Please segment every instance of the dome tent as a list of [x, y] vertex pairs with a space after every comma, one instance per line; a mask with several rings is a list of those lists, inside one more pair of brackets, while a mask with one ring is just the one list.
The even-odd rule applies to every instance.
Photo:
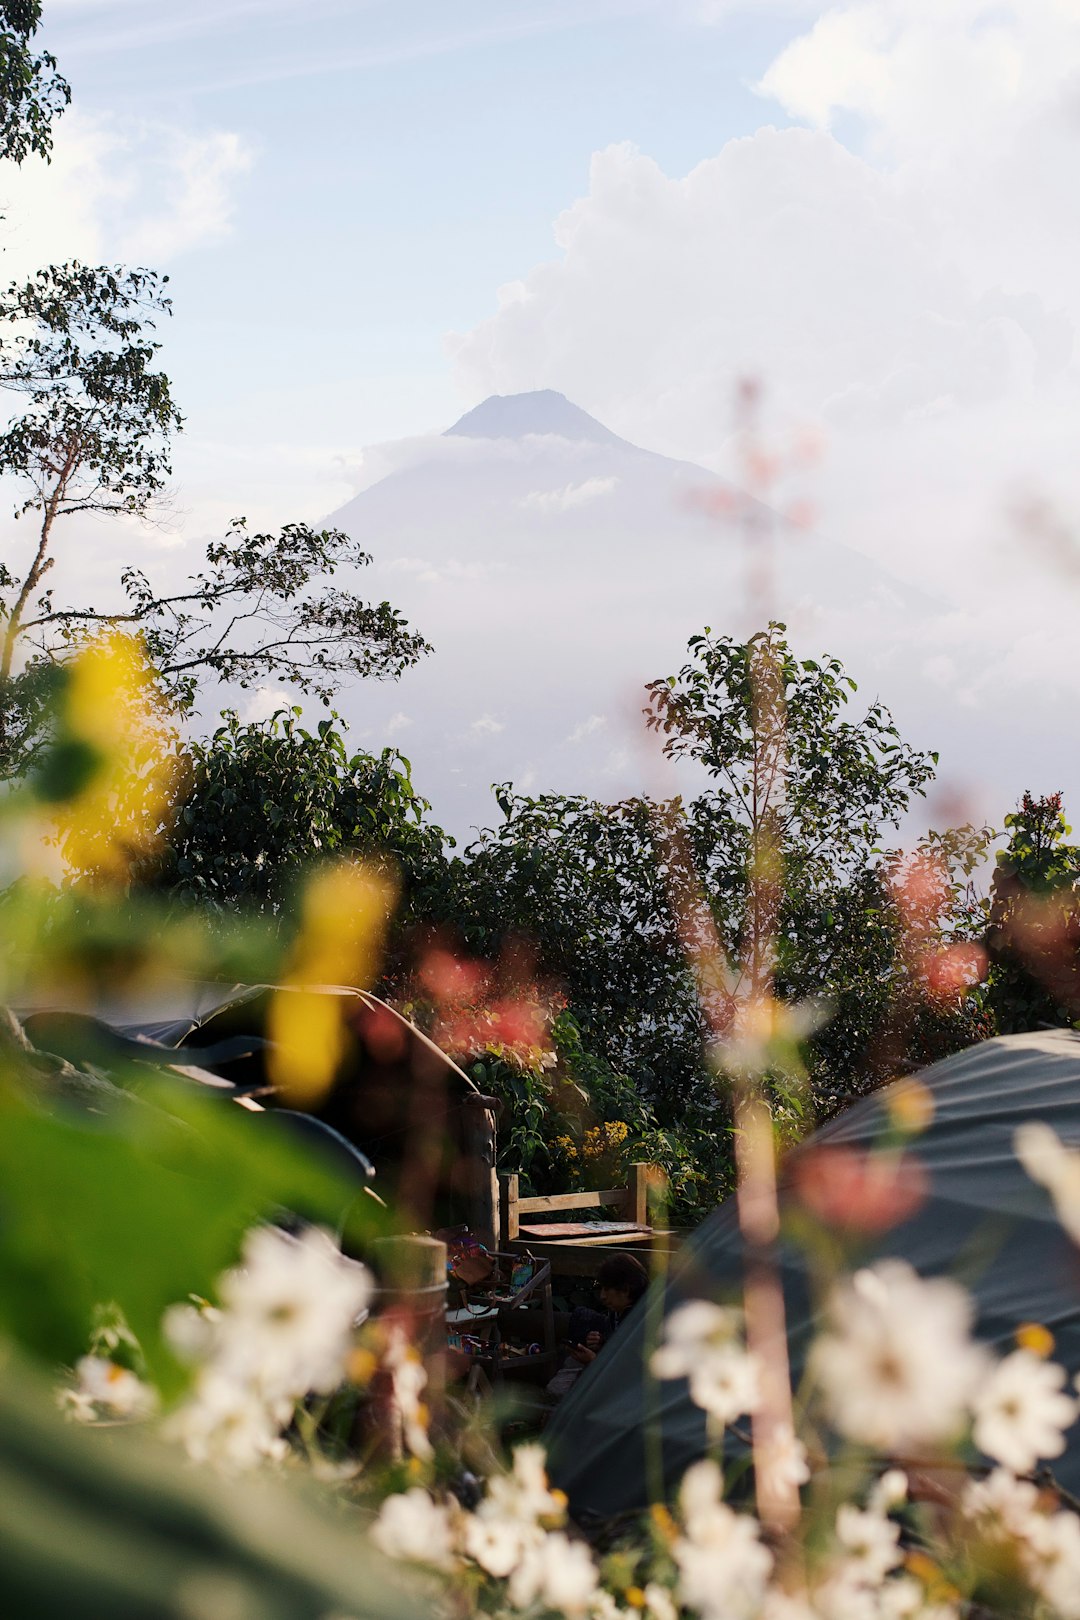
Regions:
[[[1003, 1353], [1015, 1347], [1014, 1330], [1024, 1322], [1042, 1322], [1056, 1337], [1055, 1358], [1074, 1376], [1080, 1369], [1080, 1255], [1058, 1223], [1048, 1193], [1028, 1177], [1012, 1149], [1016, 1127], [1032, 1119], [1046, 1122], [1069, 1146], [1080, 1146], [1080, 1035], [1065, 1030], [993, 1039], [933, 1065], [918, 1076], [934, 1098], [934, 1119], [914, 1147], [930, 1179], [926, 1198], [917, 1213], [860, 1248], [860, 1263], [889, 1256], [904, 1257], [922, 1276], [956, 1275], [974, 1294], [977, 1338]], [[607, 1517], [645, 1507], [661, 1483], [669, 1496], [686, 1468], [705, 1453], [705, 1416], [691, 1403], [686, 1380], [655, 1382], [645, 1365], [663, 1316], [688, 1297], [738, 1300], [742, 1279], [742, 1247], [734, 1198], [710, 1215], [681, 1251], [665, 1284], [658, 1281], [559, 1409], [547, 1432], [552, 1480], [566, 1492], [575, 1518]], [[780, 1179], [781, 1211], [793, 1204], [792, 1177], [801, 1155], [826, 1145], [870, 1148], [885, 1130], [888, 1088], [883, 1088], [819, 1130], [785, 1160]], [[805, 1264], [798, 1246], [782, 1236], [777, 1256], [785, 1297], [793, 1383], [797, 1388], [815, 1325]], [[1069, 1434], [1067, 1451], [1052, 1464], [1055, 1477], [1073, 1493], [1080, 1492], [1080, 1423]]]

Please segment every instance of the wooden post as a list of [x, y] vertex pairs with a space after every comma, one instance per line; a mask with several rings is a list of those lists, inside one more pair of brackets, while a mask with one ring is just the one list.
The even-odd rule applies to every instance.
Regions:
[[500, 1239], [499, 1183], [497, 1169], [497, 1122], [500, 1106], [496, 1099], [468, 1093], [462, 1101], [463, 1169], [463, 1193], [470, 1232], [486, 1247], [498, 1250]]
[[369, 1255], [377, 1278], [376, 1311], [392, 1310], [413, 1325], [411, 1335], [421, 1347], [430, 1342], [438, 1343], [443, 1333], [447, 1279], [446, 1266], [447, 1252], [445, 1242], [423, 1235], [402, 1235], [373, 1240]]
[[[423, 1360], [428, 1377], [426, 1401], [437, 1420], [444, 1399], [446, 1338], [445, 1305], [447, 1283], [445, 1243], [424, 1235], [403, 1235], [374, 1240], [368, 1253], [377, 1281], [373, 1314], [405, 1336]], [[394, 1394], [393, 1377], [385, 1367], [375, 1374], [368, 1420], [374, 1444], [380, 1455], [388, 1461], [400, 1460], [404, 1453], [402, 1416]]]
[[646, 1163], [635, 1163], [630, 1166], [630, 1175], [628, 1188], [627, 1219], [637, 1225], [646, 1226], [648, 1222], [648, 1207], [647, 1194], [650, 1166]]
[[519, 1237], [519, 1176], [515, 1173], [502, 1176], [500, 1180], [500, 1246], [508, 1245]]
[[552, 1294], [551, 1278], [550, 1274], [543, 1288], [542, 1299], [544, 1330], [544, 1349], [551, 1357], [553, 1366], [557, 1366], [554, 1314]]

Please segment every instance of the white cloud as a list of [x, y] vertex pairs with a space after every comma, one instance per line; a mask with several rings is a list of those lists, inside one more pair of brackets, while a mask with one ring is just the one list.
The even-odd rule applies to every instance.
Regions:
[[[532, 434], [494, 439], [471, 435], [441, 432], [413, 436], [367, 446], [359, 453], [337, 458], [341, 475], [357, 494], [389, 477], [426, 464], [489, 467], [504, 463], [517, 465], [549, 460], [554, 453], [571, 468], [593, 454], [593, 447], [588, 441], [568, 439], [549, 434]], [[481, 393], [489, 391], [480, 386]]]
[[266, 686], [260, 685], [250, 692], [241, 709], [241, 717], [243, 721], [250, 723], [260, 722], [268, 719], [280, 710], [289, 708], [295, 700], [294, 694], [281, 685]]
[[600, 714], [592, 714], [574, 728], [567, 738], [567, 742], [573, 745], [579, 744], [603, 728], [607, 726], [607, 716]]
[[469, 734], [475, 738], [495, 735], [505, 730], [505, 722], [500, 721], [488, 713], [484, 713], [469, 725]]
[[619, 481], [617, 477], [587, 479], [579, 484], [568, 484], [563, 489], [531, 491], [518, 504], [525, 509], [546, 513], [561, 513], [589, 502], [614, 490]]
[[1060, 506], [1080, 516], [1080, 470], [1069, 425], [1080, 411], [1080, 378], [1073, 351], [1080, 320], [1080, 226], [1070, 203], [1080, 152], [1080, 6], [1068, 0], [857, 0], [829, 7], [776, 57], [758, 88], [812, 128], [762, 126], [677, 179], [629, 144], [593, 156], [589, 189], [555, 221], [557, 257], [528, 271], [492, 317], [450, 343], [462, 381], [474, 393], [556, 387], [629, 439], [731, 472], [732, 408], [740, 378], [755, 375], [766, 384], [765, 432], [780, 437], [807, 421], [825, 426], [828, 456], [818, 493], [827, 530], [938, 589], [987, 591], [1000, 573], [986, 546], [1009, 495], [1052, 489]]
[[529, 298], [506, 306], [457, 344], [459, 370], [477, 392], [557, 385], [618, 431], [674, 453], [713, 459], [726, 428], [736, 381], [747, 372], [766, 377], [787, 414], [849, 421], [870, 415], [890, 424], [936, 409], [976, 405], [1051, 377], [1068, 352], [1069, 327], [1034, 287], [1015, 293], [978, 283], [926, 233], [924, 215], [895, 176], [880, 172], [823, 131], [765, 129], [736, 142], [677, 181], [628, 144], [594, 156], [589, 194], [560, 216], [556, 233], [565, 259], [537, 267], [528, 278]]
[[394, 713], [386, 723], [385, 730], [388, 736], [393, 736], [413, 725], [414, 721], [409, 715], [399, 710]]
[[162, 206], [133, 222], [122, 243], [121, 257], [166, 264], [185, 251], [226, 236], [231, 229], [237, 179], [249, 171], [253, 161], [252, 153], [238, 134], [220, 131], [202, 135], [170, 130], [164, 138], [157, 168], [162, 182]]
[[4, 270], [17, 277], [42, 264], [76, 258], [89, 262], [136, 260], [167, 268], [176, 257], [220, 238], [230, 230], [235, 183], [251, 166], [252, 154], [239, 135], [226, 131], [194, 132], [159, 123], [122, 121], [87, 115], [72, 108], [58, 124], [52, 164], [32, 158], [21, 167], [0, 164], [0, 207], [3, 213]]

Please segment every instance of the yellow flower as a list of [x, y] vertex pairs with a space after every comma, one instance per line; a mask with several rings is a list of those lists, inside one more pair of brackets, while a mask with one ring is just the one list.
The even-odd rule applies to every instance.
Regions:
[[1024, 1322], [1017, 1327], [1014, 1337], [1019, 1348], [1027, 1350], [1040, 1358], [1047, 1359], [1052, 1355], [1055, 1347], [1054, 1335], [1042, 1324], [1035, 1322]]
[[268, 1019], [268, 1034], [272, 1044], [269, 1060], [270, 1077], [290, 1106], [311, 1106], [328, 1090], [345, 1051], [345, 1018], [349, 998], [326, 993], [327, 987], [364, 988], [375, 978], [382, 939], [396, 892], [384, 874], [355, 861], [344, 861], [323, 869], [311, 880], [304, 895], [301, 930], [284, 984], [273, 997]]
[[891, 1087], [885, 1095], [890, 1122], [895, 1129], [911, 1135], [919, 1134], [926, 1130], [933, 1121], [935, 1106], [932, 1094], [922, 1082], [912, 1079], [906, 1079]]
[[62, 769], [65, 753], [73, 772], [71, 792], [60, 786], [56, 796], [60, 801], [50, 813], [47, 840], [57, 846], [72, 873], [99, 884], [123, 884], [134, 860], [150, 854], [161, 842], [176, 775], [175, 734], [139, 638], [115, 632], [88, 644], [71, 663], [54, 763]]

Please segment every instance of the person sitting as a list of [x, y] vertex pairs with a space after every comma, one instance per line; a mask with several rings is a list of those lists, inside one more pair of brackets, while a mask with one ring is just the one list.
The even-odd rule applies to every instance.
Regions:
[[568, 1337], [570, 1354], [547, 1385], [548, 1393], [560, 1398], [569, 1392], [586, 1366], [590, 1365], [646, 1291], [649, 1279], [645, 1267], [631, 1254], [617, 1254], [607, 1257], [598, 1267], [595, 1283], [601, 1310], [578, 1306], [571, 1314]]

